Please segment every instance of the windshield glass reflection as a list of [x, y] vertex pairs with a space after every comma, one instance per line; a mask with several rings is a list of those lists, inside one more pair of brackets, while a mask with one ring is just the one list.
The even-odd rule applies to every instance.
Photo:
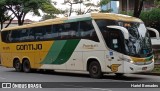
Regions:
[[118, 24], [128, 29], [129, 35], [129, 39], [127, 40], [125, 40], [125, 48], [127, 55], [138, 57], [144, 57], [151, 56], [152, 54], [151, 42], [148, 31], [147, 30], [145, 27], [146, 26], [142, 23], [124, 22], [122, 24], [122, 22]]

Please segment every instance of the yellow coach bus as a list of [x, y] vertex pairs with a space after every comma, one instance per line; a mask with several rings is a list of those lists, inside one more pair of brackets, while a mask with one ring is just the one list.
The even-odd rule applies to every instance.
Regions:
[[[59, 70], [82, 71], [88, 71], [91, 77], [98, 78], [102, 77], [103, 73], [114, 73], [118, 75], [122, 75], [125, 73], [133, 73], [151, 71], [154, 67], [154, 58], [151, 43], [150, 37], [147, 29], [144, 24], [140, 19], [124, 15], [107, 13], [93, 13], [89, 14], [83, 15], [73, 17], [52, 19], [31, 24], [21, 26], [6, 28], [1, 31], [1, 49], [0, 47], [1, 55], [1, 61], [3, 66], [8, 67], [14, 67], [16, 71], [20, 71], [29, 72], [33, 69], [40, 69]], [[153, 32], [157, 33], [156, 31]]]

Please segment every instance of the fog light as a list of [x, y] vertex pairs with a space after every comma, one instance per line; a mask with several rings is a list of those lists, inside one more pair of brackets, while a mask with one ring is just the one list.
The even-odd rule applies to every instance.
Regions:
[[133, 72], [134, 69], [131, 67], [130, 68]]

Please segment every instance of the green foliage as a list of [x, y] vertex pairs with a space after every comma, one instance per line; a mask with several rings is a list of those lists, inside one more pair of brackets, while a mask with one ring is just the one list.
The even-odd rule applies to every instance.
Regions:
[[157, 8], [160, 8], [160, 0], [154, 0], [154, 4], [155, 4]]
[[23, 24], [24, 20], [25, 17], [27, 13], [32, 12], [36, 15], [39, 15], [40, 17], [40, 13], [39, 10], [41, 10], [45, 13], [53, 14], [57, 13], [55, 14], [59, 13], [58, 10], [59, 9], [57, 9], [51, 4], [51, 0], [0, 0], [0, 5], [2, 5], [7, 8], [8, 11], [11, 11], [18, 20], [18, 24], [21, 25]]
[[2, 5], [0, 5], [0, 13], [1, 11], [0, 16], [0, 27], [1, 25], [0, 29], [2, 29], [4, 27], [8, 27], [11, 22], [10, 22], [5, 26], [3, 26], [3, 24], [4, 22], [9, 20], [10, 21], [14, 19], [10, 16], [12, 15], [9, 16], [7, 9]]
[[151, 22], [156, 21], [160, 21], [160, 9], [156, 8], [158, 9], [152, 9], [154, 10], [150, 11], [149, 19]]
[[133, 12], [132, 11], [126, 12], [128, 11], [121, 11], [120, 14], [122, 14], [132, 16], [133, 14]]
[[61, 12], [56, 8], [49, 2], [46, 2], [42, 3], [42, 5], [41, 10], [48, 14], [52, 15], [53, 14], [59, 14]]
[[145, 22], [146, 26], [152, 27], [160, 31], [160, 9], [158, 8], [156, 8], [150, 11], [144, 12], [141, 13], [140, 18], [141, 19]]
[[149, 19], [150, 12], [142, 12], [140, 16], [141, 19], [147, 23], [147, 22]]
[[160, 13], [160, 9], [158, 8], [156, 8], [150, 11], [144, 12], [141, 13], [140, 17], [143, 21], [148, 23], [153, 22], [157, 22], [155, 21], [160, 22], [160, 15], [159, 17]]
[[152, 71], [154, 73], [155, 72], [156, 73], [160, 73], [160, 65], [158, 64], [157, 63]]
[[113, 9], [109, 9], [107, 10], [102, 10], [99, 12], [104, 13], [108, 13], [113, 11]]
[[42, 18], [42, 22], [44, 20], [56, 18], [56, 16], [54, 15], [43, 15]]
[[[144, 22], [146, 26], [155, 28], [156, 29], [160, 31], [160, 9], [159, 8], [155, 8], [149, 11], [145, 11], [141, 12], [140, 19]], [[129, 15], [132, 16], [133, 14], [133, 12], [131, 11], [127, 13], [126, 11], [122, 11], [121, 14]]]
[[101, 6], [108, 4], [111, 0], [101, 0], [99, 4]]

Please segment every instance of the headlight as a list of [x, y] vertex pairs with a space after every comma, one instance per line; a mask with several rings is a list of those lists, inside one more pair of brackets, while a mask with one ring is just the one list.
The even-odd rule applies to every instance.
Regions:
[[129, 59], [125, 59], [128, 61], [126, 62], [133, 63], [134, 63], [134, 61]]
[[134, 62], [135, 61], [131, 61], [129, 62], [133, 64]]
[[122, 61], [126, 61], [130, 63], [134, 63], [134, 61], [128, 58], [124, 57], [120, 57], [121, 62]]

